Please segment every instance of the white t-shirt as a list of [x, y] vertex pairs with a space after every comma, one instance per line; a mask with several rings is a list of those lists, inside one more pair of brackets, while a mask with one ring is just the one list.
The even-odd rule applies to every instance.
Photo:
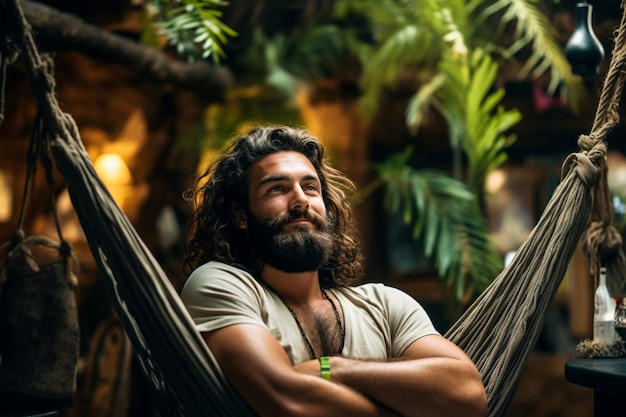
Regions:
[[[197, 268], [189, 277], [182, 290], [181, 296], [195, 323], [198, 331], [203, 332], [215, 330], [236, 324], [256, 324], [264, 327], [272, 333], [283, 347], [294, 365], [310, 359], [309, 351], [291, 313], [275, 294], [262, 285], [248, 273], [238, 268], [216, 261], [212, 261]], [[341, 355], [355, 359], [385, 360], [399, 357], [412, 342], [426, 335], [438, 334], [423, 308], [409, 295], [393, 287], [371, 283], [353, 287], [340, 287], [328, 289], [335, 295], [341, 306], [345, 322], [345, 342]]]

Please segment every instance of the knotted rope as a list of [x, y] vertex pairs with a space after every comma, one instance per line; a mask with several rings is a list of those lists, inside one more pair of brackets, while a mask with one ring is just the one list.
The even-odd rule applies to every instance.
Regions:
[[[607, 266], [607, 283], [610, 293], [614, 296], [626, 296], [626, 258], [624, 254], [622, 237], [614, 226], [614, 217], [610, 191], [608, 186], [607, 175], [606, 154], [599, 163], [600, 174], [593, 196], [593, 206], [588, 227], [583, 238], [582, 250], [589, 261], [590, 274], [594, 281], [594, 289], [597, 284], [599, 267]], [[588, 136], [582, 135], [579, 139], [579, 146], [584, 151], [590, 151], [601, 144], [612, 129], [618, 124], [620, 119], [618, 111], [626, 75], [626, 14], [623, 14], [619, 28], [616, 33], [610, 66], [606, 75], [591, 131]], [[624, 0], [620, 6], [624, 9]]]

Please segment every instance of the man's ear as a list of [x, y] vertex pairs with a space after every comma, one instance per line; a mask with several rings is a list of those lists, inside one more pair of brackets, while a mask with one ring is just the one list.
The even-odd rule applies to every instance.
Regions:
[[235, 226], [238, 228], [243, 229], [247, 229], [247, 218], [246, 214], [244, 210], [238, 207], [233, 207], [231, 208], [235, 222]]

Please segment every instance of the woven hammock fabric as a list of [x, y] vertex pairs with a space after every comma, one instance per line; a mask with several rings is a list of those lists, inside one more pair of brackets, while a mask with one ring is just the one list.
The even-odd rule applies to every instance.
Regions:
[[473, 360], [481, 373], [489, 400], [489, 416], [500, 416], [505, 414], [527, 360], [538, 339], [548, 309], [584, 231], [591, 208], [591, 191], [599, 170], [591, 161], [603, 161], [606, 149], [602, 144], [589, 155], [583, 152], [570, 159], [573, 163], [569, 172], [554, 192], [541, 218], [510, 264], [481, 295], [447, 333], [446, 337], [461, 347]]
[[68, 181], [68, 190], [93, 254], [121, 321], [131, 341], [140, 366], [155, 391], [163, 416], [204, 416], [208, 415], [239, 416], [255, 415], [226, 381], [201, 336], [195, 329], [192, 320], [166, 275], [139, 237], [127, 218], [118, 207], [97, 176], [86, 153], [77, 142], [54, 141], [52, 149], [59, 170]]
[[[60, 111], [54, 93], [54, 82], [50, 60], [41, 57], [34, 43], [30, 28], [15, 0], [0, 0], [3, 36], [11, 39], [3, 45], [16, 45], [25, 61], [57, 166], [67, 184], [71, 198], [113, 304], [132, 343], [139, 364], [153, 389], [162, 414], [169, 416], [254, 416], [253, 412], [227, 382], [166, 275], [98, 177], [81, 142], [77, 127], [70, 116]], [[579, 139], [581, 152], [570, 156], [564, 164], [565, 177], [553, 195], [539, 222], [510, 265], [478, 299], [446, 335], [469, 354], [482, 374], [489, 398], [489, 416], [501, 416], [505, 414], [526, 361], [540, 333], [545, 314], [587, 223], [592, 205], [592, 190], [606, 154], [603, 135], [591, 135]], [[2, 50], [0, 58], [5, 60], [9, 51]], [[621, 64], [617, 72], [624, 73]]]

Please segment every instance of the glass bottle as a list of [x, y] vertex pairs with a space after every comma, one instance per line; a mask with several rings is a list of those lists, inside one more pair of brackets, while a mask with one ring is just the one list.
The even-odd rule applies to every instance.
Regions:
[[624, 341], [626, 341], [626, 297], [622, 297], [621, 302], [617, 306], [615, 313], [615, 330]]
[[610, 295], [606, 283], [606, 268], [601, 266], [599, 283], [594, 295], [594, 309], [593, 332], [593, 341], [606, 344], [612, 344], [615, 340], [615, 301]]

